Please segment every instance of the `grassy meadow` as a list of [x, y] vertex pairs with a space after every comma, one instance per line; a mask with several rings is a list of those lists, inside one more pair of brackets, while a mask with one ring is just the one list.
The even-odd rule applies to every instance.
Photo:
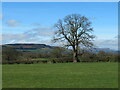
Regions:
[[17, 64], [9, 65], [7, 64], [2, 66], [3, 76], [3, 83], [2, 81], [3, 88], [117, 88], [118, 86], [118, 63], [112, 63], [106, 62], [108, 63], [66, 63], [48, 64]]

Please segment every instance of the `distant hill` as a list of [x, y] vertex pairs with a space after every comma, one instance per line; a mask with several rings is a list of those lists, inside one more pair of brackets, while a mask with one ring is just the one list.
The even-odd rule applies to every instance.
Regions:
[[109, 48], [94, 48], [91, 50], [84, 50], [87, 52], [98, 53], [100, 51], [102, 51], [110, 53], [118, 53], [118, 51], [117, 50], [113, 50]]
[[25, 50], [32, 50], [44, 48], [52, 48], [54, 47], [44, 44], [4, 44], [6, 45], [2, 45], [2, 47], [11, 47], [16, 49]]
[[[45, 52], [49, 53], [48, 52], [50, 53], [55, 47], [56, 46], [52, 46], [44, 44], [28, 44], [20, 43], [18, 44], [8, 44], [2, 45], [3, 48], [7, 47], [11, 47], [21, 51], [28, 52], [38, 52], [45, 53], [43, 52], [47, 53]], [[97, 52], [101, 51], [109, 52], [113, 53], [117, 53], [117, 51], [107, 48], [94, 48], [91, 50], [87, 50], [86, 48], [85, 52], [99, 53]], [[69, 52], [71, 51], [67, 49], [67, 52]]]

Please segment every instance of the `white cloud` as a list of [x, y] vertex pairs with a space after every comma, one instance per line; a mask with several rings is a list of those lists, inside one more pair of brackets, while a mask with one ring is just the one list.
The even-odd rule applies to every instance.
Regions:
[[118, 48], [118, 39], [116, 38], [112, 38], [114, 39], [103, 39], [95, 40], [94, 43], [95, 45], [101, 48], [108, 48], [117, 50]]
[[[36, 31], [37, 32], [32, 33], [34, 32], [27, 32], [19, 34], [3, 34], [3, 36], [2, 40], [3, 44], [14, 43], [34, 43], [41, 44], [54, 45], [58, 45], [62, 46], [64, 44], [62, 42], [54, 43], [51, 42], [52, 37], [50, 36], [54, 36], [50, 34], [50, 32], [39, 33]], [[108, 48], [117, 50], [118, 48], [118, 39], [114, 38], [115, 39], [109, 39], [111, 40], [103, 39], [105, 40], [101, 39], [98, 39], [94, 41], [95, 46], [99, 47], [100, 48]], [[49, 34], [51, 35], [48, 35]]]
[[[11, 33], [7, 34], [2, 34], [3, 38], [2, 39], [3, 44], [14, 43], [38, 43], [42, 44], [55, 45], [63, 45], [63, 43], [61, 42], [55, 43], [55, 44], [51, 42], [51, 40], [53, 36], [54, 31], [53, 28], [49, 27], [45, 28], [35, 28], [22, 33], [16, 34], [9, 34]], [[117, 51], [118, 47], [118, 38], [115, 38], [115, 37], [111, 39], [105, 38], [107, 39], [96, 39], [94, 42], [95, 46], [102, 48], [105, 48], [116, 49]]]
[[47, 27], [49, 28], [35, 28], [31, 30], [29, 30], [25, 32], [17, 34], [12, 34], [10, 33], [6, 34], [2, 34], [3, 39], [2, 43], [4, 44], [11, 43], [40, 43], [47, 44], [51, 44], [51, 40], [53, 36], [53, 31], [51, 27]]
[[34, 22], [36, 23], [32, 23], [31, 25], [36, 26], [40, 26], [40, 23]]
[[6, 24], [9, 26], [14, 27], [20, 24], [21, 23], [15, 20], [8, 20]]

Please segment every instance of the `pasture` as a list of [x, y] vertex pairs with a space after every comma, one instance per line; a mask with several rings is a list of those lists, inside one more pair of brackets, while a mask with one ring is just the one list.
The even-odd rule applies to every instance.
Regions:
[[66, 63], [48, 64], [17, 64], [9, 65], [7, 64], [2, 66], [3, 76], [2, 75], [3, 80], [2, 84], [3, 86], [3, 88], [117, 88], [118, 86], [118, 63], [106, 62], [107, 63], [100, 62], [102, 63]]

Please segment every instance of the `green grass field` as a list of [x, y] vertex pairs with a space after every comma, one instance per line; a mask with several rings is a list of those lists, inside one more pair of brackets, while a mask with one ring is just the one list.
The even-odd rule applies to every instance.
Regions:
[[56, 64], [23, 64], [7, 65], [3, 65], [2, 70], [3, 68], [3, 83], [2, 81], [3, 88], [117, 88], [118, 86], [118, 63], [60, 63]]

